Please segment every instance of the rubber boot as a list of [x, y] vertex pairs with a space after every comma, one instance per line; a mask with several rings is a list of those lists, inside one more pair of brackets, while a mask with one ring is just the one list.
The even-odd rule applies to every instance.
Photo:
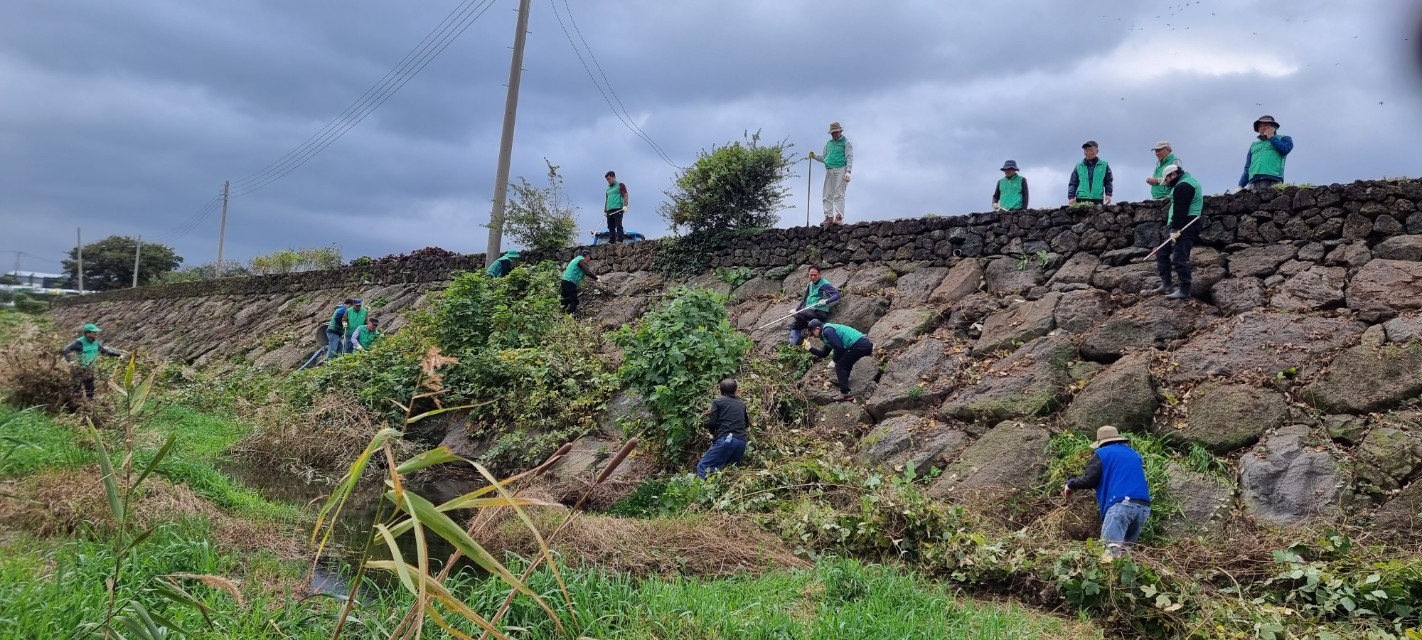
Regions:
[[789, 345], [793, 347], [799, 347], [803, 342], [803, 338], [802, 331], [798, 329], [790, 329]]
[[1158, 295], [1170, 293], [1176, 290], [1174, 286], [1167, 282], [1163, 282], [1161, 285], [1153, 289], [1147, 290], [1142, 292], [1143, 295]]
[[1182, 283], [1180, 287], [1176, 288], [1173, 292], [1166, 296], [1167, 299], [1174, 300], [1182, 300], [1191, 297], [1191, 284], [1187, 283]]

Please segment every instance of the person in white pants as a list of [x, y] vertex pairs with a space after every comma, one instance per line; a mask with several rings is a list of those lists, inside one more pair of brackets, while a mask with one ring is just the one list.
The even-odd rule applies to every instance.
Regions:
[[810, 159], [822, 162], [825, 166], [825, 178], [822, 197], [825, 214], [822, 226], [843, 223], [845, 204], [845, 192], [851, 177], [853, 158], [853, 145], [843, 134], [843, 129], [839, 122], [831, 122], [829, 129], [831, 139], [826, 143], [822, 155], [818, 156], [810, 151]]

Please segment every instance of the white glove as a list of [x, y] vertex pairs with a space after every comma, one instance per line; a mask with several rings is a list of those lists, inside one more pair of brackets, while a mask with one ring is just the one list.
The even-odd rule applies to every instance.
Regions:
[[992, 209], [995, 211], [1001, 210], [1002, 207], [1001, 207], [1000, 203], [994, 202], [992, 205]]
[[843, 177], [843, 181], [847, 183], [851, 181], [851, 174], [848, 172], [846, 172]]

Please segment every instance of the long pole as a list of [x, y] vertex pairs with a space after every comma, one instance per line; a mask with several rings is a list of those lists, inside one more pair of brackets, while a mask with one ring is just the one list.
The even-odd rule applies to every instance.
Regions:
[[140, 263], [141, 247], [142, 243], [140, 235], [136, 242], [134, 267], [133, 271], [132, 286], [134, 288], [138, 287], [139, 267]]
[[487, 247], [485, 256], [486, 264], [501, 253], [502, 226], [504, 219], [517, 107], [527, 29], [531, 0], [521, 0], [517, 19], [513, 53], [507, 90], [506, 104], [490, 221]]
[[82, 230], [76, 227], [77, 266], [76, 270], [78, 289], [81, 295], [84, 293], [83, 266], [82, 241]]
[[225, 238], [225, 229], [228, 210], [229, 191], [230, 181], [224, 181], [224, 187], [223, 194], [217, 258], [215, 269], [214, 279], [218, 279], [222, 276], [223, 254]]
[[806, 227], [810, 226], [811, 214], [812, 177], [813, 163], [813, 158], [807, 158], [807, 189], [806, 198], [807, 202], [806, 209]]

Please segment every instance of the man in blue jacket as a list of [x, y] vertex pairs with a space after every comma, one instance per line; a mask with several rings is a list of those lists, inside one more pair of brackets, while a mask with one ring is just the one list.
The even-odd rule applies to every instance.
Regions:
[[1254, 130], [1258, 138], [1251, 146], [1247, 155], [1243, 173], [1237, 186], [1254, 191], [1261, 191], [1283, 183], [1286, 157], [1292, 150], [1294, 145], [1290, 136], [1276, 135], [1280, 125], [1272, 116], [1264, 115], [1254, 122]]
[[1075, 491], [1094, 488], [1102, 521], [1100, 538], [1106, 545], [1109, 553], [1115, 557], [1123, 556], [1127, 545], [1133, 544], [1139, 537], [1149, 516], [1151, 503], [1142, 458], [1119, 433], [1116, 427], [1107, 425], [1097, 429], [1097, 439], [1091, 446], [1095, 451], [1083, 474], [1069, 478], [1064, 489], [1064, 496], [1069, 499]]

